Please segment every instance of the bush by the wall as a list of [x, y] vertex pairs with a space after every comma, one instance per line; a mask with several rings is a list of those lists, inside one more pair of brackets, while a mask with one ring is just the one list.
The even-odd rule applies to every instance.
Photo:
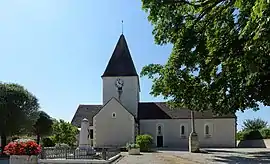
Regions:
[[140, 148], [140, 146], [138, 144], [134, 143], [127, 143], [126, 146], [127, 151], [128, 150], [134, 148]]
[[153, 143], [153, 138], [152, 136], [147, 134], [142, 134], [144, 135], [138, 135], [136, 138], [136, 145], [137, 143], [140, 147], [140, 150], [143, 151], [150, 151], [151, 147], [151, 146]]
[[47, 137], [48, 138], [42, 138], [42, 145], [45, 147], [54, 147], [55, 145], [55, 144], [52, 139]]

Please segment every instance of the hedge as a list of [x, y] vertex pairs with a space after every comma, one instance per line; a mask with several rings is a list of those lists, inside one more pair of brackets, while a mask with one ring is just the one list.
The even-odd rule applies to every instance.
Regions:
[[239, 140], [249, 140], [264, 139], [270, 139], [270, 128], [263, 128], [265, 129], [257, 130], [250, 130], [242, 131], [238, 132], [236, 137], [238, 141]]

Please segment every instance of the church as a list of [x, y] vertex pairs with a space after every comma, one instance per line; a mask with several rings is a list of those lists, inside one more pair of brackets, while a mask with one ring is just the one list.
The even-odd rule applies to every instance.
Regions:
[[[102, 104], [92, 105], [88, 105], [80, 104], [77, 109], [71, 123], [81, 129], [82, 121], [87, 121], [87, 136], [79, 136], [87, 138], [87, 143], [92, 146], [97, 148], [104, 147], [124, 147], [127, 143], [131, 143], [135, 142], [136, 135], [141, 134], [148, 134], [153, 137], [154, 147], [163, 147], [188, 148], [188, 137], [191, 131], [191, 114], [190, 110], [184, 108], [174, 109], [170, 108], [165, 102], [140, 102], [140, 80], [130, 53], [127, 42], [123, 33], [119, 38], [112, 55], [104, 72], [101, 77], [103, 82], [103, 99]], [[194, 113], [195, 123], [195, 128], [199, 138], [200, 147], [236, 147], [236, 117], [234, 114], [226, 115], [215, 115], [210, 111]]]

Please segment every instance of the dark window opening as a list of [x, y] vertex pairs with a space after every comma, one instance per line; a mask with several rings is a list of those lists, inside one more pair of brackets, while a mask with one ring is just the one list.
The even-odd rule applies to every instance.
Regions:
[[181, 126], [181, 135], [184, 135], [185, 133], [185, 127], [183, 126]]

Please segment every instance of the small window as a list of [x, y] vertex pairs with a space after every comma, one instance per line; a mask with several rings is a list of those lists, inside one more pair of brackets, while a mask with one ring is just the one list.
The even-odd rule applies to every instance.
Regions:
[[181, 129], [181, 135], [185, 135], [185, 128], [182, 124]]
[[211, 126], [208, 124], [207, 123], [204, 127], [204, 134], [206, 138], [210, 138], [212, 134], [210, 133], [212, 133]]
[[114, 111], [112, 114], [112, 118], [116, 118], [116, 113]]
[[89, 139], [93, 139], [93, 129], [88, 129], [88, 137]]
[[89, 139], [93, 139], [93, 129], [89, 129], [88, 132], [88, 137]]
[[205, 127], [205, 134], [208, 135], [209, 135], [209, 126], [207, 124]]

